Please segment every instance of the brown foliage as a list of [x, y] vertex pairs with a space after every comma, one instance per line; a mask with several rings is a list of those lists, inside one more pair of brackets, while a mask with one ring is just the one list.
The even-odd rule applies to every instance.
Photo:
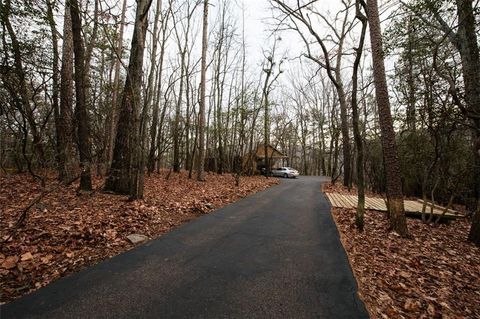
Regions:
[[477, 318], [480, 314], [479, 294], [480, 290], [480, 248], [466, 242], [469, 226], [468, 220], [460, 220], [436, 226], [426, 225], [419, 220], [408, 219], [408, 227], [413, 237], [410, 241], [388, 231], [388, 219], [382, 212], [366, 211], [365, 218], [365, 231], [361, 234], [355, 227], [355, 210], [333, 208], [333, 215], [359, 285], [359, 293], [373, 318]]
[[[145, 178], [145, 200], [129, 201], [127, 196], [119, 196], [95, 192], [91, 195], [76, 196], [77, 185], [61, 188], [47, 195], [29, 211], [25, 224], [21, 226], [12, 238], [8, 239], [21, 211], [42, 192], [42, 188], [29, 175], [14, 175], [0, 177], [0, 239], [2, 243], [0, 249], [0, 302], [7, 302], [48, 284], [58, 278], [79, 270], [134, 247], [126, 238], [129, 234], [138, 233], [154, 238], [188, 221], [241, 198], [277, 183], [276, 179], [266, 179], [262, 177], [243, 177], [239, 188], [235, 186], [235, 178], [231, 175], [206, 175], [206, 182], [200, 182], [186, 178], [188, 173], [172, 174], [168, 180], [164, 179], [168, 172], [164, 171], [157, 175]], [[101, 189], [104, 179], [97, 178], [93, 180], [95, 189]], [[57, 185], [53, 177], [47, 182], [47, 189]]]

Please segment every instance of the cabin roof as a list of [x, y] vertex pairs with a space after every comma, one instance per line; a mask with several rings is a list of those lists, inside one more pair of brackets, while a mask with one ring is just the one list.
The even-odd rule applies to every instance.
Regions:
[[[274, 159], [278, 159], [287, 158], [287, 156], [283, 154], [283, 153], [279, 151], [271, 145], [267, 145], [267, 156], [270, 158]], [[258, 144], [257, 147], [255, 154], [257, 158], [265, 158], [265, 152], [264, 145], [262, 144]]]

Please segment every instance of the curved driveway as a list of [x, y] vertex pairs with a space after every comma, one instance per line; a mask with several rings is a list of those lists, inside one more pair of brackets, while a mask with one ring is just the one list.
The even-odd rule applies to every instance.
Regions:
[[357, 297], [355, 281], [330, 212], [330, 206], [320, 190], [321, 177], [301, 177], [294, 180], [282, 180], [281, 184], [241, 200], [195, 220], [153, 241], [71, 276], [61, 279], [46, 287], [1, 308], [0, 318], [364, 318], [368, 318], [363, 304]]

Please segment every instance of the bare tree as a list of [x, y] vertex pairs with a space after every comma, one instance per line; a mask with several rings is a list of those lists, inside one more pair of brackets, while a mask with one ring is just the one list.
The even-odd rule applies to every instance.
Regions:
[[125, 20], [127, 5], [127, 0], [123, 0], [120, 22], [119, 26], [118, 37], [114, 54], [115, 54], [114, 79], [113, 84], [111, 108], [108, 114], [108, 118], [106, 128], [106, 144], [105, 151], [106, 155], [105, 157], [107, 161], [107, 166], [110, 167], [112, 161], [114, 145], [115, 141], [116, 129], [119, 114], [118, 97], [120, 89], [120, 78], [121, 62], [123, 51], [123, 40], [124, 34]]
[[[348, 21], [350, 2], [341, 1], [345, 8], [341, 11], [344, 15], [340, 31], [337, 30], [335, 25], [328, 21], [330, 20], [318, 12], [313, 10], [313, 3], [318, 1], [309, 1], [304, 4], [297, 0], [297, 7], [288, 6], [285, 1], [275, 0], [270, 0], [277, 5], [277, 8], [289, 17], [293, 25], [288, 27], [296, 31], [303, 41], [308, 52], [303, 55], [326, 70], [328, 77], [334, 86], [338, 95], [340, 107], [341, 128], [342, 136], [344, 177], [343, 184], [351, 188], [351, 151], [347, 110], [348, 108], [345, 89], [342, 79], [342, 59], [344, 52], [344, 45], [346, 37], [354, 24]], [[325, 41], [315, 29], [311, 17], [311, 15], [320, 17], [333, 32], [337, 40], [338, 47], [335, 61], [336, 65], [332, 65], [330, 54]], [[311, 45], [311, 41], [304, 35], [304, 31], [300, 27], [299, 23], [305, 27], [309, 33], [319, 45], [323, 55], [323, 62], [317, 55], [312, 52]], [[335, 21], [339, 20], [336, 17]]]
[[10, 80], [13, 80], [19, 88], [17, 92], [19, 96], [14, 97], [20, 100], [22, 108], [21, 112], [29, 125], [33, 140], [33, 146], [37, 156], [37, 159], [42, 167], [45, 166], [46, 159], [40, 130], [36, 121], [34, 112], [31, 105], [30, 98], [30, 90], [27, 84], [26, 72], [23, 65], [21, 49], [19, 40], [10, 20], [11, 10], [11, 0], [6, 0], [5, 3], [0, 3], [0, 18], [10, 37], [14, 61], [14, 71], [16, 78]]
[[[282, 73], [281, 66], [283, 62], [283, 59], [280, 59], [280, 63], [275, 61], [276, 57], [277, 41], [281, 41], [281, 38], [275, 38], [273, 44], [272, 49], [264, 53], [265, 61], [263, 67], [263, 72], [265, 73], [265, 77], [262, 90], [262, 99], [264, 114], [264, 156], [265, 174], [268, 179], [270, 172], [270, 159], [268, 153], [268, 148], [270, 144], [270, 104], [269, 97], [274, 85], [278, 78]], [[274, 72], [274, 67], [278, 64], [278, 70], [276, 74]]]
[[[167, 40], [169, 36], [168, 27], [168, 23], [171, 12], [171, 7], [169, 7], [163, 15], [161, 12], [161, 5], [157, 5], [157, 11], [160, 11], [161, 17], [160, 21], [161, 25], [160, 29], [161, 29], [162, 36], [160, 44], [160, 53], [157, 70], [157, 84], [155, 90], [153, 105], [152, 123], [150, 129], [150, 146], [147, 165], [149, 174], [153, 172], [155, 168], [155, 153], [157, 149], [157, 130], [159, 123], [159, 118], [160, 98], [164, 87], [162, 84], [162, 77], [164, 69], [164, 64]], [[156, 36], [152, 35], [152, 41], [157, 41]], [[163, 106], [165, 109], [166, 105], [165, 100]], [[153, 59], [150, 63], [154, 63]]]

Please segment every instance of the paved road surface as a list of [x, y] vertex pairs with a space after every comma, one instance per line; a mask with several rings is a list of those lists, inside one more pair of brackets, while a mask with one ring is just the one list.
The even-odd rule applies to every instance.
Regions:
[[320, 190], [321, 178], [301, 177], [294, 180], [282, 180], [281, 184], [246, 198], [206, 216], [197, 219], [151, 242], [81, 272], [60, 280], [12, 303], [2, 306], [0, 318], [240, 318], [368, 318], [363, 304], [357, 297], [356, 284], [329, 210], [330, 206]]

